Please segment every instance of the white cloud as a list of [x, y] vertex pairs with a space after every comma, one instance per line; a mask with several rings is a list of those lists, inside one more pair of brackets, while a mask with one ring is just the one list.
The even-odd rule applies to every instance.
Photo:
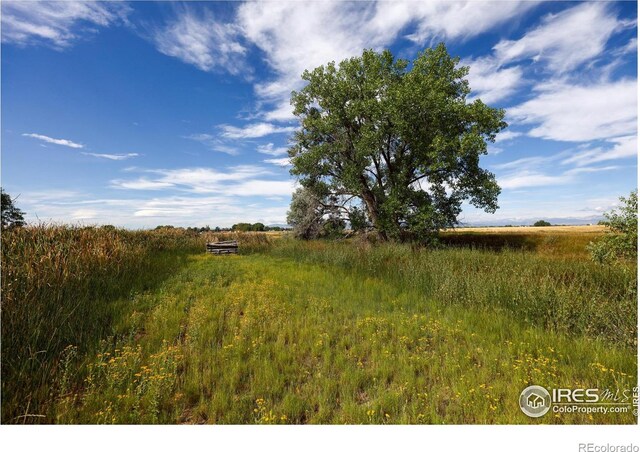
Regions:
[[[296, 187], [295, 181], [268, 179], [273, 174], [269, 169], [250, 165], [240, 165], [221, 169], [205, 168], [152, 169], [128, 168], [130, 174], [139, 173], [140, 177], [127, 180], [113, 180], [110, 187], [128, 191], [126, 199], [118, 198], [101, 199], [86, 193], [72, 192], [60, 192], [53, 196], [44, 192], [22, 193], [20, 206], [28, 212], [28, 221], [38, 220], [66, 222], [70, 220], [88, 223], [104, 223], [134, 227], [150, 227], [160, 224], [172, 224], [178, 226], [216, 225], [229, 226], [240, 221], [261, 222], [266, 224], [285, 223], [288, 201]], [[176, 191], [180, 193], [148, 198], [139, 194], [150, 191]]]
[[99, 215], [98, 211], [94, 209], [79, 209], [73, 210], [70, 214], [70, 218], [75, 221], [82, 220], [91, 220], [96, 219]]
[[65, 146], [73, 148], [84, 148], [83, 144], [76, 143], [70, 140], [53, 138], [44, 135], [33, 133], [23, 133], [22, 136], [33, 138], [49, 143], [54, 144]]
[[238, 74], [247, 68], [242, 59], [247, 50], [238, 42], [238, 30], [235, 25], [222, 23], [215, 20], [209, 11], [204, 10], [197, 12], [190, 7], [188, 7], [176, 12], [176, 18], [162, 29], [156, 30], [153, 37], [158, 50], [162, 53], [179, 59], [186, 63], [191, 64], [204, 71], [211, 71], [222, 68], [232, 74]]
[[[287, 207], [286, 202], [280, 205], [267, 203], [249, 203], [240, 201], [237, 197], [221, 195], [205, 196], [200, 195], [178, 196], [163, 196], [148, 198], [89, 198], [87, 194], [77, 194], [58, 198], [48, 197], [44, 199], [36, 193], [25, 192], [21, 197], [21, 207], [25, 209], [27, 221], [36, 221], [89, 224], [110, 224], [132, 228], [147, 227], [154, 227], [160, 224], [172, 224], [178, 226], [202, 226], [206, 225], [227, 227], [241, 221], [256, 222], [260, 221], [266, 224], [278, 224], [285, 223]], [[286, 197], [278, 196], [279, 201], [287, 200], [290, 194]]]
[[237, 148], [229, 145], [215, 136], [208, 134], [202, 133], [200, 134], [194, 134], [189, 136], [183, 137], [185, 138], [200, 142], [207, 146], [212, 150], [219, 152], [225, 153], [231, 155], [236, 155], [239, 153]]
[[522, 135], [522, 133], [520, 132], [512, 131], [506, 130], [508, 131], [503, 131], [499, 133], [496, 137], [495, 141], [496, 143], [509, 141], [514, 139]]
[[617, 50], [617, 53], [621, 55], [624, 54], [630, 53], [634, 54], [637, 53], [638, 47], [637, 38], [633, 37], [627, 44], [621, 48]]
[[489, 104], [505, 99], [515, 92], [523, 83], [523, 70], [519, 67], [501, 68], [499, 64], [494, 58], [488, 57], [484, 57], [473, 60], [465, 60], [460, 63], [463, 65], [468, 65], [470, 69], [467, 77], [472, 93], [473, 98], [480, 98], [484, 103]]
[[[290, 92], [302, 86], [301, 74], [306, 69], [312, 69], [331, 61], [338, 61], [361, 54], [364, 48], [373, 48], [379, 50], [392, 44], [401, 33], [413, 26], [415, 31], [408, 37], [420, 46], [436, 38], [462, 39], [477, 35], [492, 29], [534, 6], [535, 2], [511, 2], [489, 3], [474, 1], [433, 1], [427, 2], [403, 1], [355, 2], [326, 1], [318, 2], [246, 2], [238, 8], [238, 22], [245, 38], [263, 51], [267, 62], [276, 74], [272, 80], [255, 83], [255, 91], [265, 108], [264, 117], [268, 120], [289, 120], [293, 118], [292, 109], [289, 103]], [[502, 74], [505, 78], [514, 76], [513, 70]]]
[[[285, 94], [282, 99], [278, 103], [278, 100], [273, 108], [263, 113], [264, 119], [268, 121], [289, 121], [295, 118], [293, 114], [293, 107], [291, 106], [289, 97]], [[296, 83], [296, 88], [300, 87]]]
[[541, 85], [536, 88], [537, 95], [530, 100], [508, 110], [508, 116], [522, 124], [530, 124], [534, 126], [528, 133], [529, 136], [560, 141], [571, 141], [578, 142], [632, 135], [636, 133], [637, 111], [637, 80], [622, 80], [614, 82], [605, 82], [588, 85], [575, 85], [560, 83]]
[[599, 167], [584, 167], [574, 168], [569, 170], [564, 173], [568, 175], [573, 175], [593, 173], [605, 171], [609, 171], [616, 170], [620, 168], [619, 166], [612, 166]]
[[270, 143], [258, 146], [257, 149], [258, 152], [263, 154], [270, 155], [275, 157], [287, 154], [288, 150], [286, 147], [274, 147], [274, 143]]
[[269, 196], [290, 196], [295, 189], [296, 183], [291, 180], [283, 180], [279, 181], [273, 180], [249, 180], [236, 185], [228, 187], [224, 194], [230, 195], [243, 196], [255, 196], [257, 195], [266, 197]]
[[264, 160], [265, 163], [275, 164], [274, 165], [286, 167], [291, 165], [290, 159], [287, 157], [283, 158], [279, 158], [267, 159]]
[[566, 184], [573, 180], [573, 176], [565, 174], [559, 175], [549, 175], [534, 171], [524, 170], [501, 177], [498, 177], [498, 183], [501, 188], [506, 189], [511, 189], [527, 187], [533, 187], [553, 185]]
[[243, 127], [239, 127], [228, 125], [220, 125], [219, 127], [222, 131], [221, 135], [225, 138], [232, 139], [240, 139], [257, 138], [279, 133], [289, 133], [295, 131], [297, 127], [290, 126], [282, 127], [269, 123], [259, 123], [249, 124]]
[[[609, 38], [617, 32], [629, 26], [627, 22], [617, 19], [615, 12], [604, 2], [593, 2], [579, 5], [545, 17], [541, 24], [517, 40], [503, 40], [494, 46], [494, 52], [490, 55], [474, 59], [463, 60], [461, 64], [470, 65], [469, 80], [473, 98], [480, 98], [487, 103], [492, 103], [506, 99], [528, 82], [524, 79], [524, 68], [513, 64], [529, 59], [556, 74], [564, 74], [587, 63], [594, 64], [605, 50]], [[599, 69], [601, 79], [606, 80], [608, 75], [620, 63], [616, 61]], [[617, 51], [621, 54], [636, 50], [637, 42], [633, 40]]]
[[[504, 189], [515, 189], [527, 187], [539, 187], [569, 184], [576, 181], [576, 177], [581, 174], [615, 170], [619, 168], [616, 166], [607, 166], [605, 167], [586, 167], [569, 169], [556, 175], [546, 174], [536, 170], [525, 169], [501, 176], [497, 177], [499, 186]], [[520, 161], [521, 164], [530, 163], [532, 162], [524, 162]]]
[[494, 47], [496, 59], [502, 64], [527, 59], [543, 62], [554, 72], [559, 73], [570, 71], [600, 55], [605, 49], [608, 39], [625, 24], [617, 19], [611, 7], [605, 2], [587, 2], [546, 17], [538, 27], [527, 33], [520, 40], [503, 40]]
[[241, 165], [223, 169], [203, 168], [185, 168], [173, 169], [141, 170], [145, 175], [136, 179], [128, 180], [111, 180], [111, 187], [115, 188], [133, 190], [165, 190], [169, 189], [201, 194], [208, 194], [213, 193], [228, 196], [270, 196], [291, 195], [295, 182], [288, 180], [275, 180], [265, 179], [265, 176], [273, 175], [271, 171], [263, 167], [250, 165]]
[[561, 158], [557, 153], [556, 155], [546, 156], [536, 156], [526, 157], [503, 163], [494, 165], [494, 168], [500, 170], [516, 168], [523, 168], [530, 169], [533, 167], [537, 167]]
[[47, 43], [59, 49], [70, 46], [79, 36], [82, 31], [92, 32], [96, 26], [106, 27], [118, 22], [124, 22], [130, 9], [124, 2], [65, 1], [45, 1], [41, 2], [25, 1], [8, 1], [1, 4], [2, 17], [2, 42], [23, 45], [42, 43]]
[[[450, 40], [455, 39], [465, 39], [479, 35], [500, 25], [515, 17], [520, 16], [539, 2], [533, 1], [487, 2], [479, 1], [443, 1], [413, 2], [404, 2], [380, 2], [378, 8], [377, 21], [380, 25], [391, 21], [393, 25], [406, 25], [408, 21], [417, 23], [417, 30], [408, 37], [417, 44], [421, 44], [437, 38]], [[387, 28], [383, 25], [382, 29]]]
[[150, 180], [147, 178], [141, 178], [134, 180], [113, 180], [110, 185], [115, 188], [134, 190], [157, 190], [164, 189], [173, 188], [176, 186], [169, 182], [160, 181], [156, 180]]
[[118, 161], [127, 159], [139, 156], [140, 154], [136, 153], [118, 154], [112, 154], [94, 153], [82, 152], [83, 155], [91, 156], [99, 158]]
[[581, 150], [570, 157], [562, 161], [563, 164], [574, 164], [582, 166], [598, 162], [628, 158], [633, 157], [637, 157], [638, 151], [637, 135], [633, 135], [610, 139], [612, 146], [606, 146], [586, 147]]

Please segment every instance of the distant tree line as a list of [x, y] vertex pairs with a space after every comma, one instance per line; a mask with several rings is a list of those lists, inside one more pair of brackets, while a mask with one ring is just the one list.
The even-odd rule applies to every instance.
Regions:
[[[212, 229], [209, 225], [202, 227], [189, 227], [185, 228], [187, 231], [199, 233], [208, 232], [244, 232], [255, 231], [259, 232], [278, 231], [282, 231], [289, 230], [289, 228], [277, 226], [267, 226], [262, 223], [238, 223], [228, 227], [221, 227], [217, 226]], [[166, 229], [180, 229], [172, 225], [160, 225], [155, 228], [155, 230]]]
[[290, 228], [285, 228], [278, 226], [267, 226], [262, 223], [258, 222], [259, 223], [239, 223], [232, 225], [231, 230], [234, 231], [246, 232], [251, 231], [265, 232], [268, 231], [280, 231], [287, 230]]

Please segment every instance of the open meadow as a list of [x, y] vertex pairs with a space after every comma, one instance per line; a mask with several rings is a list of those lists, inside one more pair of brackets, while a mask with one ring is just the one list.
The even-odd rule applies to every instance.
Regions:
[[[599, 227], [465, 229], [443, 233], [441, 247], [425, 248], [402, 244], [372, 243], [357, 237], [335, 241], [298, 241], [285, 234], [197, 234], [180, 230], [128, 231], [111, 228], [39, 227], [2, 231], [2, 423], [87, 423], [376, 424], [419, 423], [440, 424], [637, 423], [633, 413], [549, 414], [537, 419], [526, 417], [517, 405], [520, 392], [529, 385], [626, 391], [637, 385], [637, 264], [600, 265], [590, 260], [584, 246], [604, 232]], [[206, 240], [239, 239], [240, 255], [214, 256], [203, 253]]]

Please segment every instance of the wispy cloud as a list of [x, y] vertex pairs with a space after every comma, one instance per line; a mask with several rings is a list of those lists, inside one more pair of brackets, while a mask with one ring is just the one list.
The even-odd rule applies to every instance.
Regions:
[[171, 169], [141, 170], [145, 175], [136, 179], [126, 180], [111, 180], [111, 187], [120, 189], [139, 190], [164, 190], [169, 189], [200, 194], [214, 193], [229, 196], [270, 196], [291, 195], [295, 183], [290, 180], [273, 180], [265, 177], [273, 175], [271, 171], [260, 166], [248, 165], [240, 165], [223, 169], [203, 168], [187, 168]]
[[[261, 222], [268, 224], [276, 224], [285, 223], [287, 206], [268, 203], [245, 202], [249, 198], [221, 195], [182, 195], [156, 196], [149, 198], [142, 197], [112, 198], [87, 197], [86, 194], [78, 193], [72, 196], [42, 198], [37, 192], [24, 192], [21, 198], [21, 207], [26, 208], [28, 220], [68, 222], [70, 220], [86, 224], [111, 224], [132, 227], [153, 227], [159, 224], [172, 224], [178, 226], [210, 225], [229, 226], [240, 221]], [[237, 201], [244, 198], [244, 202]]]
[[560, 160], [566, 152], [561, 153], [548, 156], [533, 156], [521, 158], [514, 160], [494, 165], [494, 169], [502, 170], [518, 168], [529, 170], [532, 168], [541, 166], [547, 164], [551, 162]]
[[274, 143], [267, 143], [269, 144], [259, 145], [256, 150], [260, 153], [276, 157], [278, 156], [287, 154], [288, 150], [286, 147], [274, 147]]
[[506, 189], [513, 189], [527, 187], [534, 187], [567, 184], [573, 180], [573, 176], [564, 174], [558, 175], [549, 175], [535, 171], [523, 170], [500, 177], [498, 177], [498, 183], [501, 188]]
[[93, 153], [86, 152], [82, 152], [81, 154], [98, 158], [117, 161], [125, 160], [139, 156], [140, 154], [136, 153], [118, 154]]
[[22, 136], [33, 138], [49, 143], [74, 148], [84, 148], [84, 145], [72, 141], [67, 139], [60, 139], [54, 138], [39, 134], [33, 133], [23, 133]]
[[637, 53], [638, 47], [637, 38], [633, 38], [623, 46], [615, 51], [617, 55], [633, 54]]
[[[514, 40], [503, 40], [495, 45], [491, 54], [474, 59], [463, 60], [462, 64], [470, 66], [470, 72], [468, 77], [474, 98], [478, 97], [488, 103], [506, 100], [526, 84], [532, 84], [534, 80], [526, 80], [524, 65], [531, 63], [540, 71], [545, 71], [561, 76], [582, 66], [596, 62], [604, 54], [609, 38], [630, 25], [626, 22], [618, 19], [613, 8], [605, 2], [592, 2], [582, 4], [545, 17], [540, 25], [525, 33], [521, 38]], [[637, 43], [631, 41], [623, 48], [619, 49], [620, 54], [628, 53]], [[603, 67], [601, 71], [602, 75], [609, 74], [618, 62], [613, 62], [610, 67]]]
[[[431, 44], [437, 39], [464, 40], [491, 30], [534, 7], [536, 1], [521, 1], [501, 2], [498, 7], [489, 7], [486, 2], [441, 0], [426, 2], [405, 1], [349, 2], [336, 1], [316, 2], [247, 2], [240, 5], [232, 22], [226, 22], [206, 11], [190, 7], [177, 10], [175, 19], [155, 32], [154, 40], [160, 52], [176, 57], [205, 71], [221, 68], [238, 75], [245, 67], [245, 58], [248, 46], [252, 44], [262, 51], [265, 60], [273, 71], [273, 77], [256, 81], [254, 88], [261, 117], [268, 121], [287, 121], [293, 119], [292, 108], [289, 102], [290, 92], [304, 85], [300, 75], [306, 69], [361, 54], [363, 48], [381, 49], [390, 45], [405, 33], [404, 37], [418, 45]], [[513, 93], [521, 84], [522, 75], [519, 67], [500, 68], [497, 61], [487, 60], [474, 63], [471, 75], [474, 94], [480, 94], [487, 103], [501, 100]]]
[[140, 178], [133, 180], [115, 180], [111, 181], [111, 187], [116, 188], [122, 189], [137, 190], [157, 190], [173, 188], [177, 185], [172, 183], [159, 180], [151, 180], [147, 178]]
[[238, 155], [239, 153], [237, 147], [231, 146], [220, 139], [210, 134], [201, 133], [199, 134], [194, 134], [183, 137], [192, 140], [197, 141], [203, 144], [213, 151], [224, 153], [231, 155]]
[[[130, 9], [124, 2], [65, 1], [37, 1], [8, 1], [2, 3], [2, 42], [20, 45], [28, 45], [42, 43], [48, 44], [58, 49], [64, 49], [80, 38], [84, 31], [88, 31], [87, 35], [91, 34], [97, 26], [106, 27], [119, 22], [125, 22]], [[85, 30], [89, 26], [91, 30]]]
[[289, 133], [295, 131], [297, 127], [289, 126], [277, 126], [271, 123], [260, 122], [260, 123], [249, 124], [243, 127], [239, 127], [228, 125], [220, 125], [219, 127], [222, 131], [221, 136], [225, 138], [234, 139], [241, 139], [258, 138], [279, 133]]
[[521, 132], [506, 130], [508, 131], [503, 131], [499, 133], [496, 137], [495, 141], [496, 143], [505, 142], [512, 140], [522, 135], [522, 133]]
[[542, 24], [527, 33], [521, 38], [517, 40], [503, 40], [494, 47], [496, 59], [502, 64], [527, 59], [543, 63], [551, 70], [556, 73], [563, 73], [574, 69], [600, 55], [604, 50], [608, 40], [624, 24], [618, 20], [612, 7], [605, 2], [587, 2], [555, 14], [549, 15], [543, 19]]
[[[408, 33], [405, 37], [420, 45], [429, 44], [435, 39], [460, 40], [478, 35], [494, 28], [534, 6], [536, 2], [500, 2], [498, 7], [489, 8], [487, 3], [475, 1], [432, 1], [426, 2], [404, 1], [354, 2], [328, 1], [324, 2], [246, 2], [239, 7], [237, 20], [246, 39], [256, 45], [264, 54], [265, 59], [275, 73], [273, 79], [255, 83], [254, 88], [264, 110], [264, 117], [268, 120], [289, 120], [293, 118], [292, 111], [289, 101], [290, 92], [302, 86], [301, 74], [306, 69], [311, 69], [331, 61], [338, 61], [361, 54], [363, 48], [381, 49], [390, 45], [403, 33]], [[505, 78], [514, 75], [506, 71]]]
[[523, 70], [517, 66], [502, 68], [499, 63], [495, 58], [487, 57], [483, 57], [474, 60], [470, 59], [461, 61], [462, 65], [469, 66], [470, 69], [467, 77], [472, 91], [472, 98], [479, 98], [484, 102], [489, 104], [506, 99], [519, 89], [523, 84]]
[[238, 29], [234, 24], [224, 23], [216, 20], [208, 10], [195, 10], [191, 5], [176, 11], [175, 19], [169, 22], [166, 26], [155, 31], [153, 38], [157, 48], [162, 53], [177, 58], [204, 71], [225, 70], [232, 74], [238, 74], [247, 68], [242, 59], [247, 50], [238, 42], [239, 36]]
[[529, 170], [521, 170], [499, 177], [498, 182], [501, 188], [506, 189], [517, 189], [527, 187], [541, 187], [561, 185], [565, 185], [574, 182], [577, 176], [584, 173], [591, 173], [615, 170], [619, 168], [616, 166], [608, 166], [604, 167], [587, 167], [570, 169], [555, 175]]
[[279, 166], [283, 166], [283, 167], [292, 165], [291, 164], [290, 159], [288, 157], [282, 158], [265, 159], [264, 162]]
[[560, 141], [571, 141], [578, 142], [632, 135], [636, 133], [637, 113], [637, 80], [622, 80], [614, 82], [605, 82], [587, 85], [563, 83], [542, 84], [536, 88], [537, 94], [531, 99], [515, 107], [510, 108], [507, 113], [511, 119], [523, 124], [529, 124], [535, 126], [527, 132], [529, 136]]
[[618, 137], [610, 140], [613, 144], [593, 147], [587, 146], [575, 153], [570, 157], [562, 161], [563, 164], [574, 164], [582, 166], [604, 161], [615, 160], [636, 157], [637, 159], [638, 151], [637, 135]]

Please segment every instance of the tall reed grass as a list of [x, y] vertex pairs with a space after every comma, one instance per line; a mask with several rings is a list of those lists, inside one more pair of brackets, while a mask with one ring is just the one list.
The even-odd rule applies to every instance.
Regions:
[[572, 257], [563, 258], [560, 252], [553, 256], [506, 248], [498, 252], [464, 247], [435, 249], [415, 248], [401, 244], [337, 243], [282, 240], [272, 249], [271, 254], [304, 262], [340, 267], [367, 277], [382, 278], [412, 289], [419, 289], [425, 296], [443, 305], [459, 305], [486, 311], [503, 310], [520, 322], [542, 326], [566, 334], [582, 334], [595, 338], [600, 338], [628, 347], [637, 347], [637, 270], [635, 265], [623, 266], [607, 266]]
[[[555, 347], [558, 332], [569, 342], [594, 343], [594, 350], [611, 349], [621, 356], [637, 350], [637, 281], [635, 265], [596, 265], [579, 252], [585, 238], [522, 237], [459, 236], [447, 247], [428, 249], [399, 244], [372, 244], [356, 240], [304, 242], [257, 233], [198, 233], [169, 228], [152, 231], [129, 231], [107, 227], [41, 226], [2, 231], [2, 343], [2, 422], [174, 422], [176, 417], [195, 420], [194, 404], [206, 404], [209, 419], [226, 422], [248, 421], [230, 408], [239, 402], [230, 395], [245, 385], [238, 376], [253, 375], [265, 394], [281, 372], [272, 365], [277, 352], [290, 375], [299, 375], [307, 348], [320, 348], [325, 375], [339, 374], [345, 389], [355, 373], [338, 372], [332, 357], [342, 357], [324, 336], [329, 331], [338, 339], [344, 327], [353, 332], [352, 345], [364, 346], [372, 340], [365, 324], [352, 328], [353, 317], [386, 317], [385, 309], [394, 314], [384, 321], [390, 331], [407, 322], [441, 322], [450, 330], [436, 356], [454, 354], [456, 342], [466, 341], [468, 354], [477, 347], [474, 337], [457, 337], [439, 309], [449, 310], [472, 331], [476, 321], [483, 324], [485, 346], [499, 359], [509, 331], [550, 330], [548, 345]], [[227, 354], [236, 349], [223, 346], [244, 339], [247, 351], [262, 345], [261, 330], [285, 339], [265, 342], [265, 353], [239, 357], [234, 365], [243, 372], [227, 371], [211, 361], [213, 354], [228, 366]], [[300, 409], [288, 407], [276, 420], [260, 393], [244, 401], [258, 421], [306, 422], [307, 418], [293, 416]], [[193, 254], [203, 254], [205, 241], [238, 239], [242, 258], [194, 258]], [[387, 347], [404, 347], [409, 334], [404, 332], [396, 339], [381, 342], [378, 359], [394, 371], [398, 363], [385, 355]], [[379, 421], [359, 414], [341, 418], [329, 411], [314, 419], [318, 422]], [[494, 419], [489, 415], [446, 418], [454, 422]], [[301, 355], [290, 356], [290, 341], [299, 337]], [[207, 394], [213, 386], [228, 383], [228, 394]], [[464, 353], [445, 365], [450, 378]], [[182, 396], [189, 401], [178, 414], [174, 411], [184, 403], [168, 398]], [[234, 322], [246, 326], [246, 339], [233, 328]], [[372, 383], [382, 400], [389, 394]], [[412, 423], [416, 418], [408, 415], [397, 419]], [[415, 369], [407, 364], [399, 371], [412, 373]], [[618, 371], [629, 372], [628, 358]], [[255, 368], [273, 377], [258, 378]], [[310, 385], [309, 398], [320, 388]], [[334, 393], [327, 393], [324, 400], [336, 400]], [[442, 419], [435, 414], [426, 421]], [[82, 416], [73, 414], [83, 406]], [[415, 330], [415, 341], [423, 334]]]
[[246, 252], [266, 246], [268, 238], [258, 234], [214, 233], [200, 234], [179, 229], [161, 229], [153, 231], [130, 231], [108, 227], [77, 227], [41, 225], [2, 231], [2, 320], [1, 324], [2, 378], [2, 422], [31, 422], [42, 416], [60, 372], [65, 350], [68, 345], [76, 346], [80, 355], [97, 346], [98, 341], [111, 335], [113, 322], [131, 294], [153, 288], [181, 267], [189, 254], [203, 253], [205, 241], [239, 239], [242, 251]]

